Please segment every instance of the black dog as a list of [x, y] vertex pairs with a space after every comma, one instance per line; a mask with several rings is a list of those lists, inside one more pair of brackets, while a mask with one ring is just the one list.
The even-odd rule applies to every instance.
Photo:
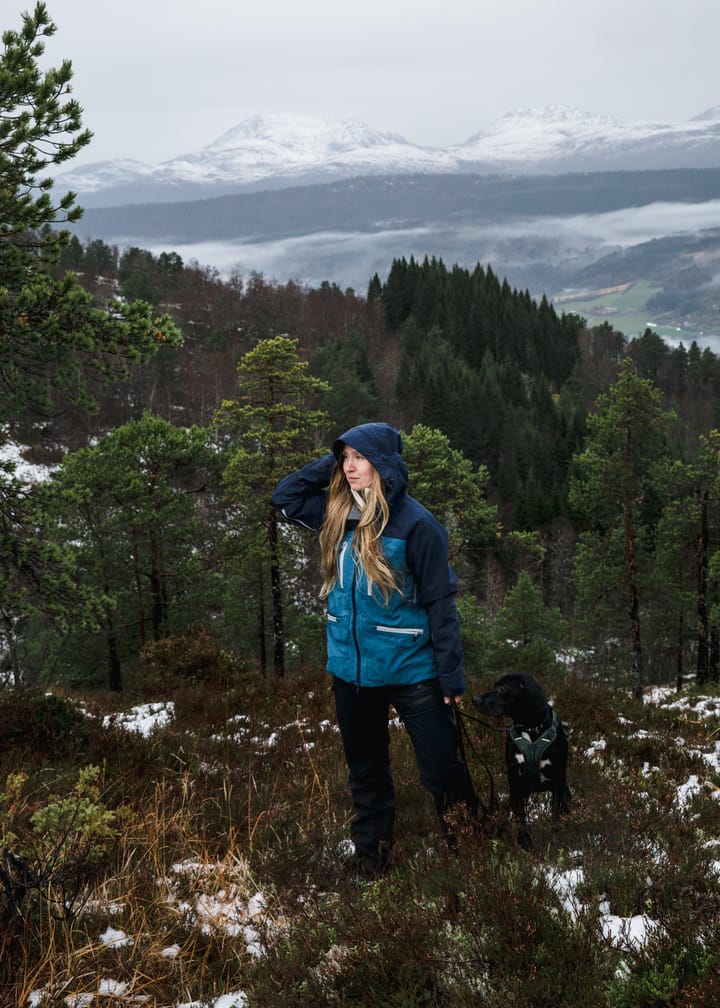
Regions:
[[569, 810], [571, 796], [567, 784], [566, 773], [569, 747], [566, 733], [535, 679], [529, 673], [506, 674], [498, 680], [492, 690], [473, 698], [473, 704], [484, 715], [496, 717], [508, 716], [513, 719], [506, 738], [505, 756], [508, 778], [511, 810], [519, 823], [518, 842], [526, 850], [533, 845], [526, 823], [526, 800], [531, 793], [552, 791], [552, 819], [556, 822], [562, 813]]

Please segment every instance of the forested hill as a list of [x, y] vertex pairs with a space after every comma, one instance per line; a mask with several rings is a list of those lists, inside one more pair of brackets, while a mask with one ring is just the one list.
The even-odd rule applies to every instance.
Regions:
[[[699, 597], [697, 556], [709, 572], [717, 535], [714, 507], [720, 420], [720, 361], [695, 345], [672, 350], [651, 331], [630, 342], [607, 325], [594, 329], [511, 286], [487, 265], [467, 269], [432, 258], [394, 260], [384, 277], [372, 276], [365, 295], [327, 282], [315, 288], [269, 282], [260, 273], [224, 279], [215, 271], [170, 254], [75, 240], [60, 249], [52, 280], [79, 300], [72, 278], [97, 305], [139, 314], [148, 351], [131, 357], [104, 341], [100, 358], [90, 361], [83, 346], [49, 359], [47, 341], [32, 376], [59, 386], [39, 428], [38, 398], [25, 393], [23, 409], [8, 410], [8, 429], [21, 443], [33, 445], [28, 460], [57, 463], [57, 472], [37, 489], [36, 519], [47, 543], [33, 567], [44, 587], [18, 638], [15, 676], [47, 674], [48, 661], [62, 679], [78, 674], [97, 681], [99, 667], [109, 665], [111, 688], [118, 689], [143, 648], [188, 625], [213, 626], [232, 649], [265, 670], [285, 668], [285, 640], [292, 642], [294, 663], [317, 654], [320, 617], [311, 544], [279, 537], [268, 499], [278, 477], [324, 448], [348, 426], [382, 417], [404, 431], [414, 492], [448, 527], [451, 561], [462, 585], [471, 627], [478, 626], [477, 604], [494, 613], [512, 589], [539, 591], [517, 578], [532, 571], [545, 604], [578, 616], [589, 645], [626, 634], [622, 532], [633, 514], [645, 605], [651, 605], [656, 662], [687, 662], [692, 627], [701, 626], [708, 641], [716, 575], [706, 574]], [[43, 608], [68, 594], [77, 578], [101, 632], [79, 624], [59, 635]], [[35, 320], [30, 302], [14, 323], [20, 344]], [[301, 605], [286, 608], [286, 632], [282, 628], [282, 582]], [[85, 380], [91, 374], [97, 412], [86, 407]], [[107, 380], [125, 362], [129, 376]], [[597, 596], [600, 570], [607, 587]]]
[[266, 240], [329, 230], [378, 231], [404, 223], [461, 221], [467, 223], [511, 217], [600, 213], [658, 202], [701, 202], [717, 198], [720, 187], [720, 168], [652, 171], [589, 172], [555, 176], [418, 175], [362, 178], [172, 203], [150, 203], [87, 209], [72, 229], [80, 237], [99, 237], [107, 241], [130, 235], [136, 241], [164, 241], [171, 245], [209, 240], [220, 241], [249, 237]]
[[222, 400], [235, 395], [237, 360], [261, 339], [284, 333], [296, 337], [313, 373], [331, 384], [321, 404], [329, 413], [332, 431], [381, 416], [407, 429], [419, 422], [440, 430], [473, 462], [489, 467], [492, 495], [508, 525], [531, 530], [568, 514], [567, 492], [572, 456], [582, 445], [587, 411], [615, 379], [623, 356], [633, 357], [642, 376], [656, 381], [680, 418], [674, 436], [684, 457], [697, 450], [697, 436], [720, 424], [720, 363], [713, 353], [693, 347], [672, 349], [652, 332], [630, 342], [607, 326], [588, 331], [576, 315], [559, 313], [543, 298], [539, 303], [495, 275], [490, 265], [469, 270], [434, 259], [393, 261], [385, 278], [372, 277], [365, 297], [326, 282], [317, 289], [269, 282], [259, 274], [223, 280], [215, 270], [187, 264], [175, 253], [154, 254], [135, 247], [123, 252], [98, 240], [83, 243], [74, 238], [57, 269], [73, 269], [100, 302], [114, 291], [129, 299], [141, 298], [169, 312], [185, 334], [182, 349], [163, 348], [151, 364], [138, 368], [132, 386], [98, 390], [102, 407], [98, 416], [77, 411], [54, 421], [79, 445], [100, 426], [107, 431], [149, 408], [176, 422], [207, 424]]

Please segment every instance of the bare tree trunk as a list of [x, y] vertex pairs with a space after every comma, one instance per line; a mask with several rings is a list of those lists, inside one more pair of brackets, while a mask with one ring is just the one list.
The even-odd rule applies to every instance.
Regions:
[[708, 673], [711, 681], [717, 683], [720, 678], [720, 630], [717, 625], [713, 624], [711, 628], [710, 639], [710, 656]]
[[704, 684], [708, 676], [709, 666], [709, 639], [710, 635], [708, 597], [708, 554], [709, 550], [708, 511], [708, 500], [709, 494], [706, 490], [701, 498], [700, 515], [700, 533], [697, 548], [697, 621], [698, 629], [696, 679], [699, 684]]
[[271, 559], [270, 563], [271, 589], [273, 612], [273, 632], [274, 654], [273, 663], [274, 673], [279, 676], [285, 676], [285, 657], [284, 618], [282, 600], [281, 576], [278, 553], [278, 523], [274, 511], [271, 516], [268, 529]]
[[167, 628], [167, 607], [162, 578], [160, 549], [155, 534], [151, 533], [150, 537], [151, 555], [150, 587], [152, 601], [151, 614], [154, 640], [158, 641], [165, 635]]
[[[642, 698], [643, 684], [643, 655], [640, 630], [640, 611], [636, 577], [635, 547], [633, 519], [633, 494], [631, 486], [627, 486], [625, 490], [624, 523], [625, 527], [626, 573], [629, 598], [629, 615], [631, 627], [631, 682], [634, 696]], [[628, 433], [627, 454], [631, 455], [631, 435]], [[628, 460], [626, 468], [626, 474], [631, 471]]]
[[19, 621], [12, 618], [3, 608], [2, 613], [2, 620], [4, 627], [3, 637], [6, 643], [6, 652], [2, 659], [2, 666], [1, 670], [4, 674], [8, 671], [12, 672], [13, 684], [15, 688], [20, 688], [25, 684], [17, 647], [17, 625]]
[[142, 578], [139, 566], [139, 558], [137, 544], [137, 532], [133, 530], [132, 540], [133, 544], [134, 575], [138, 596], [139, 616], [139, 620], [141, 643], [144, 648], [147, 643], [147, 641], [143, 595]]
[[113, 616], [111, 611], [108, 607], [106, 610], [106, 639], [108, 650], [109, 674], [109, 690], [115, 692], [122, 692], [122, 674], [118, 646], [117, 637], [114, 625]]
[[684, 676], [683, 654], [684, 632], [684, 623], [682, 611], [680, 611], [678, 622], [676, 661], [676, 688], [678, 692], [682, 689]]
[[637, 587], [633, 581], [630, 585], [630, 606], [629, 613], [631, 624], [631, 681], [634, 697], [642, 698], [643, 688], [643, 652], [640, 633], [639, 606]]
[[260, 672], [263, 677], [267, 675], [267, 660], [266, 627], [265, 602], [264, 593], [264, 580], [262, 570], [260, 570], [258, 581], [259, 587], [258, 629], [259, 641], [259, 650]]

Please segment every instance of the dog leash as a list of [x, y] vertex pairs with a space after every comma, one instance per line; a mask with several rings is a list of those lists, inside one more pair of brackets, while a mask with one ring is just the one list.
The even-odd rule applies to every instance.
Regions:
[[[479, 755], [472, 742], [465, 720], [467, 718], [478, 721], [479, 719], [462, 711], [458, 704], [453, 704], [452, 709], [456, 725], [458, 740], [458, 746], [461, 757], [466, 766], [468, 765], [465, 746], [465, 741], [475, 757], [485, 771], [489, 785], [489, 802], [486, 807], [478, 795], [478, 801], [486, 820], [493, 812], [495, 807], [496, 789], [493, 775], [488, 765]], [[493, 727], [487, 724], [488, 729]]]
[[508, 727], [499, 726], [488, 723], [478, 716], [470, 714], [466, 712], [462, 712], [462, 718], [472, 720], [487, 730], [504, 734], [508, 731]]

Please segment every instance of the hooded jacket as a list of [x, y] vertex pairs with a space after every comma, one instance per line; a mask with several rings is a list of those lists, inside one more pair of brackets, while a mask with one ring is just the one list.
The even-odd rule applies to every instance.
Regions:
[[437, 676], [444, 696], [458, 696], [465, 690], [459, 624], [455, 603], [456, 579], [448, 563], [447, 532], [428, 510], [407, 493], [408, 471], [402, 458], [402, 436], [386, 423], [370, 423], [351, 428], [333, 443], [333, 451], [282, 480], [273, 491], [272, 502], [287, 519], [319, 532], [324, 520], [330, 476], [340, 463], [343, 445], [353, 448], [372, 464], [382, 479], [391, 515], [381, 537], [382, 550], [395, 572], [399, 591], [393, 591], [386, 604], [376, 587], [373, 591], [350, 548], [356, 522], [349, 521], [338, 552], [338, 574], [327, 600], [328, 672], [359, 686], [408, 685]]

